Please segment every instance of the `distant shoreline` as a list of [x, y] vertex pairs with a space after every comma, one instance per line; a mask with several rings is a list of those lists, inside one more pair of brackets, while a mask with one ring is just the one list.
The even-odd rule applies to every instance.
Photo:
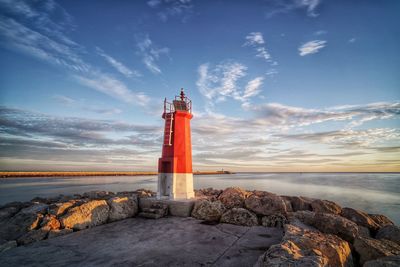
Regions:
[[[15, 178], [19, 177], [23, 178], [36, 177], [65, 177], [88, 176], [143, 176], [158, 175], [158, 172], [144, 172], [114, 171], [105, 172], [103, 171], [92, 171], [94, 172], [86, 171], [44, 171], [32, 172], [20, 171], [22, 172], [16, 171], [11, 172], [0, 172], [0, 178]], [[196, 171], [192, 173], [195, 175], [205, 175], [226, 174], [233, 174], [229, 171]]]

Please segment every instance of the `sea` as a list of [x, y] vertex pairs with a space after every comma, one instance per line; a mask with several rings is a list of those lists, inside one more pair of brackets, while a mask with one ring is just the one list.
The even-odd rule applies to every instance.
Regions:
[[[400, 173], [249, 173], [243, 173], [208, 175], [194, 175], [194, 189], [209, 188], [222, 189], [235, 186], [250, 190], [258, 190], [267, 191], [281, 195], [304, 196], [334, 201], [344, 207], [350, 207], [370, 213], [385, 214], [397, 224], [400, 224]], [[16, 201], [28, 201], [35, 197], [49, 197], [61, 194], [67, 195], [96, 190], [113, 191], [111, 192], [130, 191], [142, 188], [157, 191], [157, 176], [83, 176], [81, 177], [47, 177], [13, 178], [0, 178], [0, 204]]]

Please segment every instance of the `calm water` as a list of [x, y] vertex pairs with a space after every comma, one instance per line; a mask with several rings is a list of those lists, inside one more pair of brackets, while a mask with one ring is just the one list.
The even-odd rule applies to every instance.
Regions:
[[[299, 195], [332, 200], [342, 205], [351, 207], [373, 213], [380, 213], [388, 216], [398, 224], [400, 224], [400, 173], [240, 173], [228, 175], [214, 175], [194, 176], [194, 185], [196, 189], [210, 187], [221, 189], [232, 186], [237, 186], [251, 190], [257, 189], [287, 195]], [[156, 191], [156, 176], [102, 176], [98, 177], [67, 177], [45, 178], [22, 178], [0, 179], [0, 204], [13, 201], [27, 201], [36, 196], [46, 197], [61, 194], [65, 195], [95, 190], [104, 190], [116, 192], [121, 191], [127, 191], [144, 188]]]

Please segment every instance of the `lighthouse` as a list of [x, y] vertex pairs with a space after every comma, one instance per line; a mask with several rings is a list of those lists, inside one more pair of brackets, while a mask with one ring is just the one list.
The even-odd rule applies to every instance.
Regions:
[[165, 121], [164, 134], [162, 149], [162, 155], [158, 162], [158, 183], [157, 198], [182, 199], [189, 199], [194, 197], [193, 185], [191, 136], [190, 121], [193, 117], [192, 112], [192, 103], [190, 99], [186, 97], [182, 88], [180, 93], [171, 103], [164, 99], [164, 109], [162, 117]]

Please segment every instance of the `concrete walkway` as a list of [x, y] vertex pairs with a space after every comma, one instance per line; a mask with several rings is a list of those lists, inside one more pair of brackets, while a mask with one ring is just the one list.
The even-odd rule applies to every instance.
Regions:
[[269, 246], [279, 243], [282, 237], [282, 231], [276, 228], [266, 228], [261, 226], [247, 227], [226, 224], [206, 225], [192, 218], [169, 217], [156, 220], [133, 218], [100, 226], [52, 239], [38, 242], [27, 246], [12, 249], [0, 254], [0, 266], [7, 266], [252, 266], [261, 254], [267, 250]]

